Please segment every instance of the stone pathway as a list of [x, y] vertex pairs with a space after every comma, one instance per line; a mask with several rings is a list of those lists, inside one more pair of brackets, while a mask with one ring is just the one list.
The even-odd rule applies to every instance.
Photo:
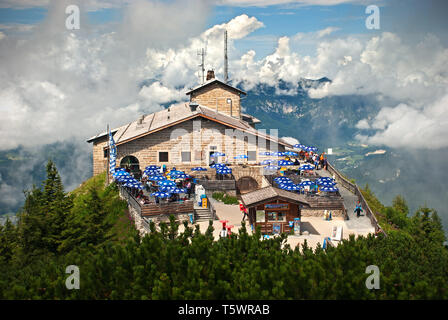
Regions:
[[[338, 187], [341, 195], [343, 198], [345, 208], [346, 207], [349, 219], [345, 221], [346, 228], [354, 231], [358, 234], [374, 233], [374, 227], [372, 226], [369, 218], [365, 216], [365, 210], [361, 213], [362, 215], [358, 218], [354, 210], [358, 201], [358, 197], [350, 191], [339, 184], [335, 186]], [[318, 170], [319, 175], [324, 176], [331, 177], [331, 175], [328, 171], [324, 170]]]

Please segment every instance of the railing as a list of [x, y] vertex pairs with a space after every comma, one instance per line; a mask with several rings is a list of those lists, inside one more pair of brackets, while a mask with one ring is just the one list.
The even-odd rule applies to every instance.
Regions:
[[357, 185], [349, 181], [343, 176], [339, 173], [340, 172], [336, 169], [328, 162], [328, 171], [333, 174], [338, 182], [339, 183], [357, 196], [362, 206], [366, 210], [366, 215], [370, 220], [375, 229], [375, 232], [382, 232], [386, 236], [387, 236], [386, 232], [381, 228], [375, 215], [369, 206], [362, 193]]
[[145, 217], [152, 216], [161, 215], [180, 214], [184, 213], [185, 214], [194, 212], [194, 200], [186, 200], [181, 202], [162, 203], [156, 204], [158, 203], [153, 203], [141, 205], [141, 215]]
[[124, 187], [120, 186], [118, 186], [119, 189], [121, 194], [128, 203], [128, 205], [131, 205], [138, 213], [141, 217], [142, 212], [140, 203], [136, 200], [134, 196]]
[[128, 205], [132, 206], [137, 212], [140, 216], [145, 217], [151, 216], [176, 214], [185, 213], [194, 213], [194, 200], [188, 200], [180, 202], [162, 203], [158, 203], [140, 204], [136, 199], [125, 187], [119, 186], [120, 192], [126, 201], [127, 199]]
[[210, 202], [210, 198], [212, 198], [212, 197], [211, 193], [206, 190], [207, 202], [209, 206], [210, 211], [212, 214], [213, 220], [216, 220], [217, 219], [216, 214], [216, 210], [213, 205], [211, 201]]

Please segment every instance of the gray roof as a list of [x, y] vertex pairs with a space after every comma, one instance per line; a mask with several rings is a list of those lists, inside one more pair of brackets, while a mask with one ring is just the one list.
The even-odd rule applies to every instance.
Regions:
[[[199, 117], [203, 117], [251, 134], [279, 143], [288, 147], [292, 147], [290, 144], [276, 137], [261, 133], [246, 122], [238, 118], [233, 117], [201, 105], [198, 106], [193, 112], [188, 103], [177, 104], [169, 107], [169, 108], [144, 116], [141, 124], [136, 120], [126, 125], [116, 128], [112, 130], [114, 139], [116, 144], [120, 144], [132, 139], [140, 137], [193, 118]], [[87, 142], [91, 142], [108, 134], [102, 133], [88, 139]]]
[[223, 85], [229, 88], [242, 94], [246, 95], [246, 92], [243, 91], [226, 83], [222, 81], [217, 79], [218, 78], [214, 78], [207, 81], [202, 84], [195, 87], [189, 90], [186, 94], [189, 95], [193, 92], [214, 83], [218, 83]]
[[264, 188], [259, 189], [241, 195], [242, 203], [247, 207], [251, 207], [268, 201], [277, 198], [282, 198], [294, 202], [304, 204], [310, 206], [309, 202], [306, 199], [304, 195], [299, 194], [292, 192], [276, 188], [272, 186], [269, 186]]
[[261, 123], [261, 121], [257, 118], [251, 115], [245, 113], [241, 113], [242, 119], [247, 118], [247, 120], [253, 123]]

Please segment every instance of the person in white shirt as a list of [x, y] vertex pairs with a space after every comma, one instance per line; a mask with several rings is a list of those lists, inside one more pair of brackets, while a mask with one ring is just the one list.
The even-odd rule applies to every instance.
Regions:
[[225, 227], [224, 226], [220, 233], [220, 238], [226, 238], [227, 236], [227, 231]]

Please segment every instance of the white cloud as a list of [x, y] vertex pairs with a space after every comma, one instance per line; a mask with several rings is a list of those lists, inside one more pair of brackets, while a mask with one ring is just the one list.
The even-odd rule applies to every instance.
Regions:
[[360, 120], [356, 125], [356, 128], [361, 129], [370, 129], [370, 126], [367, 120], [365, 119]]
[[179, 101], [185, 98], [185, 93], [181, 91], [174, 90], [164, 86], [161, 83], [157, 81], [148, 86], [145, 86], [140, 90], [139, 95], [144, 98], [152, 101], [153, 102], [158, 104], [171, 102], [174, 101]]
[[317, 36], [319, 39], [328, 35], [329, 35], [334, 32], [340, 30], [340, 28], [334, 27], [328, 27], [324, 29], [317, 32]]
[[[448, 94], [439, 100], [420, 109], [403, 104], [400, 104], [393, 108], [383, 108], [372, 121], [371, 127], [380, 130], [372, 136], [359, 135], [358, 139], [367, 144], [386, 145], [397, 148], [436, 149], [448, 147]], [[365, 124], [368, 122], [363, 120]]]
[[[0, 62], [1, 66], [0, 81], [0, 134], [0, 149], [5, 150], [21, 145], [27, 147], [74, 139], [82, 141], [104, 129], [106, 125], [119, 126], [136, 118], [141, 113], [149, 113], [160, 108], [160, 104], [170, 99], [186, 99], [184, 91], [174, 89], [172, 83], [163, 84], [159, 83], [142, 87], [138, 86], [143, 80], [158, 77], [167, 65], [154, 68], [148, 62], [144, 46], [151, 45], [152, 51], [171, 46], [174, 41], [180, 46], [188, 44], [188, 39], [198, 34], [207, 18], [207, 4], [199, 11], [204, 1], [190, 1], [187, 8], [185, 2], [177, 1], [165, 5], [157, 2], [150, 10], [146, 10], [144, 16], [136, 14], [137, 9], [147, 9], [147, 3], [136, 2], [128, 7], [125, 16], [130, 18], [133, 14], [138, 16], [135, 26], [119, 26], [117, 31], [112, 30], [104, 34], [98, 34], [92, 26], [84, 24], [80, 31], [72, 33], [63, 28], [65, 14], [60, 15], [69, 1], [60, 1], [52, 3], [46, 20], [37, 26], [26, 36], [19, 37], [9, 36], [0, 41]], [[136, 44], [137, 38], [125, 37], [123, 31], [139, 27], [143, 27], [139, 34], [146, 33], [140, 46]], [[154, 33], [145, 28], [157, 22], [168, 29]], [[169, 15], [176, 20], [175, 25], [167, 18], [163, 25], [161, 17]], [[171, 38], [165, 38], [164, 33], [172, 34]], [[177, 71], [183, 66], [177, 64]], [[145, 24], [144, 19], [152, 22]]]

